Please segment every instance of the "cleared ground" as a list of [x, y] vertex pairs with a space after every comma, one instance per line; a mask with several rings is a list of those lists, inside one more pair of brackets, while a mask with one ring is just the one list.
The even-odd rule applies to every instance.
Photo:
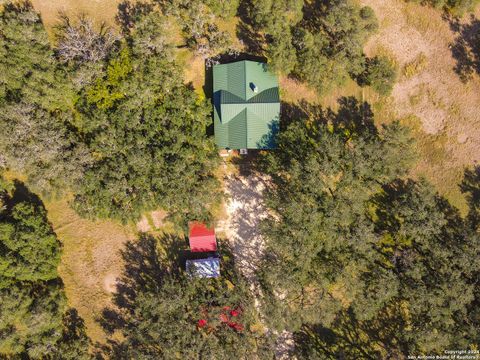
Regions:
[[[265, 244], [260, 232], [259, 226], [261, 222], [267, 215], [267, 210], [263, 202], [263, 192], [268, 178], [259, 174], [247, 171], [241, 171], [249, 165], [244, 163], [240, 172], [226, 175], [224, 182], [228, 200], [226, 205], [227, 213], [227, 218], [223, 226], [227, 239], [229, 239], [235, 260], [235, 265], [245, 277], [250, 285], [250, 289], [255, 298], [255, 304], [262, 317], [262, 311], [260, 300], [262, 295], [256, 272], [265, 250]], [[284, 330], [281, 334], [275, 333], [271, 335], [276, 337], [277, 346], [275, 350], [276, 358], [280, 360], [292, 359], [291, 355], [294, 345], [293, 334]]]

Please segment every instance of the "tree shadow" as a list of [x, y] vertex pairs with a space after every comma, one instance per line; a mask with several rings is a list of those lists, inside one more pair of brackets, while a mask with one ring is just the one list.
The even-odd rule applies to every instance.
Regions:
[[325, 12], [331, 4], [328, 0], [314, 0], [309, 2], [305, 2], [302, 11], [303, 15], [301, 23], [302, 27], [314, 33], [318, 32], [322, 28], [321, 19], [325, 19]]
[[267, 58], [263, 56], [254, 54], [247, 52], [225, 52], [227, 53], [222, 53], [212, 58], [216, 61], [221, 64], [226, 64], [234, 62], [246, 60], [251, 61], [259, 62], [263, 63], [267, 63]]
[[[377, 137], [379, 134], [374, 122], [374, 115], [370, 105], [366, 102], [362, 102], [354, 97], [342, 97], [338, 99], [339, 108], [336, 112], [330, 108], [325, 108], [318, 104], [313, 104], [306, 101], [301, 101], [297, 103], [281, 101], [280, 120], [274, 125], [275, 147], [278, 145], [278, 135], [287, 130], [288, 127], [296, 123], [303, 123], [308, 122], [325, 125], [331, 125], [333, 131], [342, 136], [347, 141], [353, 138], [362, 137], [366, 139]], [[260, 150], [253, 152], [249, 149], [249, 155], [233, 158], [232, 163], [238, 166], [242, 174], [247, 176], [253, 172], [266, 172], [266, 158], [269, 152], [280, 151], [275, 149], [262, 151]], [[272, 144], [271, 131], [266, 137], [261, 139], [261, 145]]]
[[371, 360], [386, 359], [399, 359], [404, 357], [403, 355], [408, 353], [409, 346], [401, 341], [397, 336], [402, 330], [404, 322], [399, 312], [388, 308], [383, 309], [380, 316], [371, 320], [363, 321], [358, 320], [350, 307], [339, 314], [331, 326], [325, 327], [317, 324], [311, 325], [304, 325], [300, 331], [295, 334], [297, 352], [305, 358], [338, 359], [367, 359]]
[[62, 323], [63, 327], [62, 332], [62, 337], [60, 343], [60, 351], [64, 348], [69, 349], [70, 356], [74, 356], [73, 351], [75, 348], [75, 352], [78, 358], [86, 358], [84, 356], [88, 352], [88, 348], [91, 343], [87, 335], [84, 320], [79, 315], [76, 309], [70, 307], [63, 316]]
[[315, 104], [310, 103], [304, 100], [303, 100], [298, 103], [281, 102], [281, 112], [280, 131], [285, 131], [289, 125], [295, 122], [303, 122], [308, 120], [312, 120], [319, 121], [325, 123], [328, 117], [325, 112], [334, 113], [329, 109], [324, 109], [321, 105]]
[[168, 234], [164, 234], [157, 238], [143, 233], [138, 241], [129, 241], [121, 253], [125, 266], [122, 276], [117, 280], [116, 291], [113, 296], [113, 303], [116, 308], [105, 308], [100, 319], [98, 320], [107, 333], [111, 334], [116, 330], [121, 329], [125, 324], [123, 312], [130, 312], [134, 311], [134, 303], [138, 293], [146, 291], [155, 292], [162, 286], [163, 280], [166, 276], [178, 276], [182, 273], [188, 253], [187, 244], [184, 238]]
[[[375, 208], [375, 230], [379, 235], [385, 232], [392, 233], [398, 233], [403, 222], [403, 220], [393, 213], [390, 205], [403, 199], [409, 195], [413, 197], [416, 196], [420, 200], [425, 201], [421, 198], [422, 194], [422, 188], [431, 187], [428, 183], [423, 180], [418, 181], [411, 179], [397, 179], [381, 187], [382, 192], [372, 197], [371, 201]], [[437, 193], [434, 192], [432, 206], [435, 206], [449, 224], [444, 226], [455, 228], [461, 228], [462, 224], [462, 220], [459, 211], [448, 202], [449, 201]], [[447, 235], [444, 239], [448, 239]]]
[[115, 19], [120, 28], [122, 33], [125, 35], [129, 34], [135, 23], [139, 21], [141, 17], [146, 15], [152, 11], [153, 11], [153, 4], [145, 2], [134, 2], [127, 0], [123, 0], [118, 6], [118, 11]]
[[414, 180], [409, 179], [405, 180], [401, 179], [397, 179], [388, 184], [384, 185], [381, 192], [375, 195], [371, 198], [371, 202], [375, 207], [375, 216], [371, 218], [375, 226], [375, 231], [380, 234], [384, 232], [394, 233], [398, 232], [401, 225], [401, 220], [389, 211], [390, 209], [385, 209], [385, 205], [392, 203], [414, 189], [416, 184]]
[[265, 180], [261, 175], [251, 171], [249, 175], [235, 176], [230, 176], [226, 184], [229, 193], [235, 203], [240, 204], [236, 208], [231, 224], [231, 238], [235, 252], [237, 266], [242, 269], [243, 274], [250, 282], [255, 277], [255, 273], [262, 256], [263, 241], [259, 232], [260, 224], [265, 215], [266, 209], [263, 204], [262, 189], [265, 189]]
[[468, 23], [462, 24], [459, 19], [449, 19], [450, 27], [457, 35], [457, 36], [450, 48], [453, 56], [456, 61], [455, 71], [463, 82], [465, 82], [472, 78], [475, 73], [480, 75], [480, 20], [473, 15], [471, 15]]
[[[176, 278], [181, 279], [185, 274], [184, 270], [187, 259], [205, 258], [209, 256], [217, 256], [213, 253], [190, 253], [187, 240], [183, 237], [170, 234], [163, 234], [157, 237], [143, 233], [139, 240], [128, 242], [121, 253], [125, 266], [122, 276], [117, 280], [116, 291], [113, 295], [113, 302], [114, 306], [103, 309], [101, 316], [97, 320], [105, 331], [111, 335], [115, 332], [124, 329], [127, 324], [126, 317], [135, 311], [135, 300], [140, 293], [154, 293], [159, 292], [166, 278]], [[226, 240], [220, 240], [217, 247], [221, 257], [221, 276], [230, 279], [237, 279], [232, 252]], [[121, 345], [110, 338], [110, 344], [105, 347], [97, 347], [100, 353], [110, 352]]]
[[253, 26], [252, 22], [250, 18], [248, 9], [249, 3], [248, 1], [242, 1], [238, 9], [238, 16], [240, 20], [237, 25], [236, 30], [236, 35], [240, 41], [244, 44], [246, 51], [253, 54], [260, 55], [260, 56], [264, 54], [264, 48], [263, 48], [265, 41], [260, 32], [255, 30]]
[[463, 194], [465, 194], [467, 198], [467, 202], [469, 206], [469, 212], [467, 218], [469, 225], [474, 229], [478, 229], [480, 226], [480, 165], [477, 165], [471, 169], [466, 169], [464, 173], [464, 177], [462, 183], [460, 184], [460, 188]]
[[[248, 177], [256, 172], [261, 171], [262, 167], [262, 161], [267, 151], [254, 149], [249, 149], [247, 154], [243, 155], [239, 155], [232, 158], [230, 162], [235, 165], [238, 170], [240, 177]], [[276, 151], [274, 150], [267, 150], [270, 151]]]
[[[6, 2], [2, 4], [4, 13], [5, 12], [14, 13], [19, 15], [25, 12], [35, 11], [35, 10], [31, 1], [26, 1], [10, 2]], [[37, 17], [39, 18], [27, 17], [23, 17], [24, 21], [29, 22], [42, 22], [42, 20], [40, 16]]]
[[342, 97], [338, 100], [339, 108], [333, 120], [334, 129], [344, 134], [349, 138], [356, 137], [362, 137], [366, 138], [378, 136], [378, 131], [374, 121], [374, 115], [370, 105], [366, 102], [361, 102], [356, 98], [352, 96], [348, 97]]
[[14, 190], [11, 196], [7, 205], [10, 207], [12, 207], [19, 203], [23, 202], [27, 202], [33, 204], [38, 207], [44, 208], [44, 205], [42, 201], [39, 196], [29, 190], [27, 186], [22, 181], [15, 179], [13, 182], [14, 186]]
[[260, 55], [264, 53], [264, 44], [265, 42], [262, 36], [258, 32], [254, 30], [252, 26], [247, 23], [243, 21], [239, 21], [237, 25], [236, 31], [236, 35], [240, 41], [244, 44], [246, 51], [250, 53]]
[[378, 135], [378, 131], [374, 121], [374, 114], [369, 103], [363, 102], [352, 96], [348, 97], [342, 97], [338, 99], [339, 108], [336, 112], [330, 108], [325, 108], [318, 104], [313, 104], [306, 101], [302, 101], [298, 103], [293, 103], [281, 102], [281, 111], [280, 132], [285, 131], [292, 123], [309, 121], [319, 123], [325, 125], [331, 124], [335, 132], [346, 135], [350, 138], [360, 136], [365, 137]]

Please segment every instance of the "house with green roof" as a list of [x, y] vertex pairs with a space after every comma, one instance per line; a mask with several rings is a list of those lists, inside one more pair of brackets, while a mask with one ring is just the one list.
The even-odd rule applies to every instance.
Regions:
[[279, 127], [280, 105], [278, 81], [275, 75], [268, 70], [265, 63], [245, 60], [231, 63], [215, 65], [213, 69], [213, 89], [215, 141], [219, 148], [226, 149], [270, 149], [276, 147], [276, 137]]

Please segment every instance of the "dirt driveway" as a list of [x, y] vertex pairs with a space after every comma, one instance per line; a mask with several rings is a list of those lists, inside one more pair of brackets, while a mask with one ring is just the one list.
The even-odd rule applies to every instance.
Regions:
[[[255, 298], [255, 304], [262, 318], [262, 311], [259, 299], [262, 295], [256, 274], [257, 269], [265, 250], [265, 244], [259, 229], [261, 222], [268, 214], [263, 202], [263, 194], [268, 178], [262, 174], [250, 173], [243, 175], [228, 175], [225, 180], [225, 190], [229, 198], [227, 205], [227, 212], [228, 216], [224, 230], [231, 244], [236, 266], [249, 282], [251, 291]], [[266, 330], [270, 335], [276, 337], [276, 359], [293, 359], [291, 354], [294, 347], [293, 335], [285, 331], [280, 334]]]
[[263, 202], [263, 198], [262, 194], [265, 187], [265, 179], [257, 175], [250, 174], [249, 176], [229, 175], [226, 181], [226, 192], [229, 197], [227, 205], [228, 220], [225, 229], [227, 235], [231, 243], [235, 259], [236, 264], [242, 273], [254, 287], [256, 284], [256, 276], [255, 272], [264, 253], [265, 247], [264, 242], [259, 232], [259, 226], [261, 222], [267, 215]]

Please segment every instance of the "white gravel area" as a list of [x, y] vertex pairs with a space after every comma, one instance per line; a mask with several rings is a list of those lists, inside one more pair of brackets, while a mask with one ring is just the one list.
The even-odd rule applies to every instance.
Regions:
[[[261, 221], [267, 217], [267, 211], [263, 202], [263, 193], [268, 178], [257, 174], [243, 175], [229, 175], [225, 180], [225, 190], [228, 196], [227, 207], [228, 218], [224, 227], [225, 232], [231, 244], [236, 265], [250, 284], [250, 289], [255, 298], [255, 304], [262, 318], [261, 304], [259, 300], [262, 295], [256, 274], [257, 269], [265, 250], [265, 244], [259, 229]], [[277, 345], [275, 351], [276, 358], [281, 360], [294, 359], [291, 354], [294, 347], [293, 335], [286, 331], [279, 333], [267, 330], [271, 335], [276, 337]]]

